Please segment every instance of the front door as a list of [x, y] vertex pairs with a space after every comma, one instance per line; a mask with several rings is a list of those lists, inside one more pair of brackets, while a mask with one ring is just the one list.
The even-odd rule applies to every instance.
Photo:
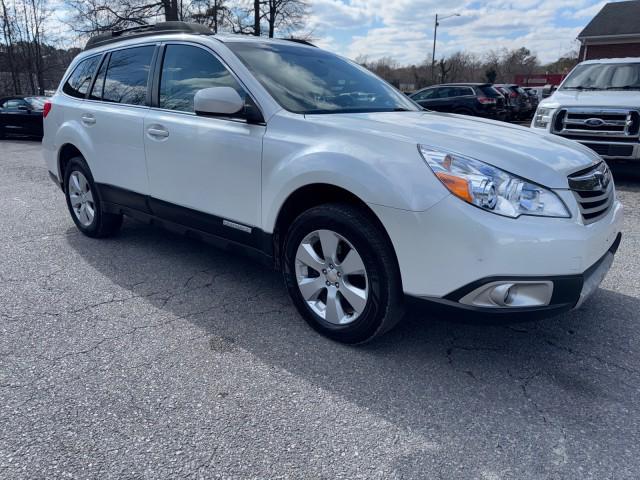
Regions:
[[144, 121], [144, 136], [152, 209], [159, 216], [203, 230], [218, 231], [222, 221], [233, 227], [254, 227], [260, 225], [262, 139], [265, 133], [265, 125], [248, 124], [245, 120], [196, 116], [194, 112], [194, 95], [200, 89], [219, 86], [232, 86], [244, 97], [246, 92], [218, 58], [208, 49], [197, 45], [176, 43], [165, 46], [160, 73], [158, 107], [150, 110]]

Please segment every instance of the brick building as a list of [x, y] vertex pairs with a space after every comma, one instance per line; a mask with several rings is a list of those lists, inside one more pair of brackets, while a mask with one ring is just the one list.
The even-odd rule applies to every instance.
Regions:
[[579, 35], [578, 39], [581, 43], [580, 60], [607, 58], [640, 57], [640, 0], [607, 3]]

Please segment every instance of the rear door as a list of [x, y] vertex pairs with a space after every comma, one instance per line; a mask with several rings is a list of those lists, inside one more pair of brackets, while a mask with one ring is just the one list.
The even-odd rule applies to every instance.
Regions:
[[139, 208], [146, 205], [141, 195], [147, 195], [149, 191], [143, 136], [144, 116], [149, 112], [149, 92], [150, 72], [156, 50], [156, 45], [144, 45], [114, 50], [100, 58], [100, 65], [87, 99], [79, 103], [73, 114], [90, 140], [92, 155], [88, 160], [95, 180], [101, 185], [106, 201], [128, 204]]
[[432, 102], [433, 109], [438, 111], [445, 112], [452, 112], [455, 101], [453, 97], [455, 94], [455, 88], [451, 87], [440, 87], [436, 89], [436, 94], [434, 99]]

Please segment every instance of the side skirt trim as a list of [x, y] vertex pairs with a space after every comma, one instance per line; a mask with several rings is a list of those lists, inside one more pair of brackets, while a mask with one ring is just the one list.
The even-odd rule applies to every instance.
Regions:
[[273, 236], [257, 228], [248, 227], [241, 229], [235, 226], [245, 226], [218, 216], [183, 207], [145, 195], [109, 185], [96, 183], [103, 205], [103, 209], [110, 213], [120, 213], [145, 223], [156, 225], [171, 231], [202, 240], [222, 248], [246, 254], [257, 259], [262, 263], [269, 265], [274, 265], [274, 259]]

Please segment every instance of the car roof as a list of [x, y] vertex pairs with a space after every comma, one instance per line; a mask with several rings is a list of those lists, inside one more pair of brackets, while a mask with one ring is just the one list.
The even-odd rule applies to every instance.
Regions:
[[627, 57], [625, 58], [617, 58], [597, 59], [584, 61], [579, 64], [604, 64], [627, 63], [640, 63], [640, 58], [636, 57]]
[[485, 82], [484, 83], [480, 82], [460, 82], [456, 83], [449, 83], [437, 85], [438, 86], [469, 86], [473, 87], [474, 86], [480, 87], [485, 86], [492, 86], [492, 84]]

